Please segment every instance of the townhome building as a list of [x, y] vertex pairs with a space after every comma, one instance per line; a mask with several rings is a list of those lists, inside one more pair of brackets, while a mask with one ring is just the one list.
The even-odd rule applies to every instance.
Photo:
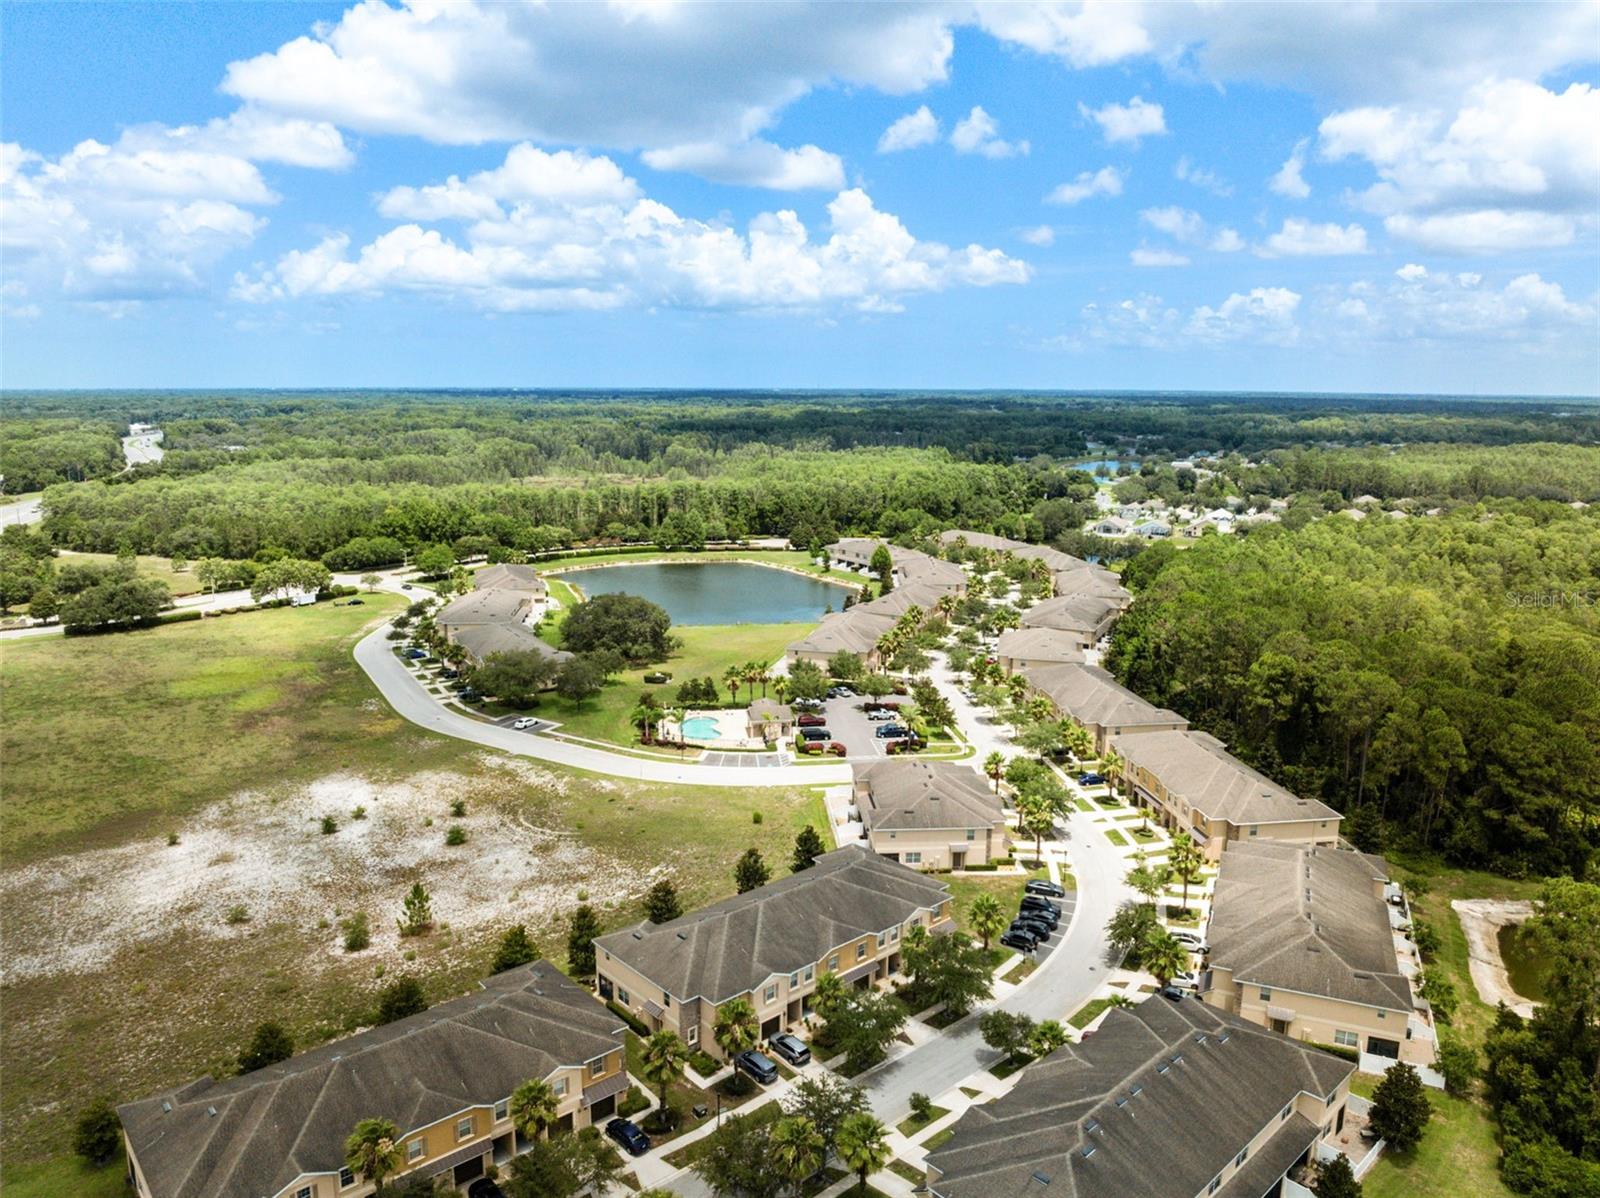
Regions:
[[1096, 754], [1103, 754], [1114, 737], [1188, 728], [1188, 721], [1176, 712], [1155, 707], [1115, 681], [1110, 673], [1099, 667], [1082, 664], [1068, 663], [1027, 668], [1021, 672], [1033, 692], [1047, 698], [1061, 714], [1083, 725], [1093, 736]]
[[383, 1117], [400, 1129], [401, 1176], [422, 1175], [463, 1187], [527, 1147], [510, 1121], [509, 1098], [522, 1083], [541, 1078], [554, 1089], [558, 1099], [556, 1131], [579, 1128], [610, 1117], [630, 1083], [624, 1061], [624, 1022], [546, 961], [496, 974], [476, 993], [437, 1005], [422, 1013], [316, 1048], [262, 1069], [220, 1081], [209, 1077], [120, 1107], [130, 1187], [141, 1198], [364, 1198], [376, 1189], [346, 1167], [344, 1144], [359, 1121]]
[[966, 584], [966, 574], [959, 565], [919, 551], [897, 546], [876, 538], [846, 538], [825, 547], [830, 561], [855, 570], [868, 570], [879, 547], [887, 547], [891, 556], [893, 580], [896, 586], [912, 583], [920, 583], [955, 593], [964, 592]]
[[479, 571], [476, 580], [477, 589], [448, 601], [434, 616], [434, 623], [449, 644], [458, 645], [475, 661], [481, 662], [495, 652], [535, 652], [560, 662], [570, 659], [572, 654], [554, 648], [539, 638], [532, 627], [542, 611], [546, 584], [527, 566], [497, 565]]
[[1168, 831], [1185, 830], [1203, 849], [1208, 859], [1215, 862], [1225, 849], [1239, 842], [1269, 840], [1324, 846], [1337, 845], [1342, 815], [1322, 801], [1301, 798], [1233, 757], [1216, 737], [1194, 730], [1164, 730], [1112, 737], [1111, 744], [1126, 761], [1125, 773], [1134, 803], [1147, 808]]
[[1011, 853], [1003, 804], [986, 779], [965, 763], [904, 759], [885, 759], [853, 765], [854, 799], [870, 847], [883, 857], [921, 870], [947, 870], [987, 864]]
[[908, 582], [877, 598], [823, 617], [817, 628], [785, 648], [788, 661], [809, 661], [824, 667], [835, 652], [846, 651], [860, 656], [869, 668], [877, 668], [879, 663], [878, 641], [915, 607], [924, 622], [932, 617], [940, 600], [950, 590], [939, 585], [923, 582]]
[[1107, 635], [1122, 610], [1112, 598], [1093, 595], [1056, 596], [1042, 601], [1022, 613], [1018, 626], [1025, 628], [1049, 628], [1069, 635], [1080, 648], [1091, 648]]
[[927, 1155], [926, 1186], [933, 1198], [1185, 1198], [1260, 1198], [1282, 1194], [1289, 1172], [1332, 1148], [1328, 1141], [1343, 1129], [1354, 1065], [1195, 1001], [1152, 998], [1131, 1009], [1112, 1009], [1091, 1035], [1026, 1068], [1012, 1091], [995, 1100], [971, 1107], [954, 1126], [954, 1136]]
[[1346, 850], [1286, 843], [1258, 842], [1233, 845], [1222, 857], [1207, 932], [1210, 954], [1200, 987], [1205, 1002], [1297, 1040], [1337, 1046], [1359, 1053], [1364, 1067], [1379, 1072], [1397, 1059], [1426, 1068], [1437, 1058], [1437, 1035], [1429, 1005], [1412, 988], [1421, 960], [1387, 898], [1387, 869], [1381, 858]]
[[1020, 673], [1030, 668], [1061, 664], [1074, 664], [1083, 662], [1084, 648], [1079, 637], [1069, 632], [1047, 627], [1018, 627], [1001, 633], [996, 642], [995, 657], [1000, 667], [1008, 674]]
[[1125, 609], [1133, 598], [1114, 573], [1059, 550], [995, 535], [957, 529], [942, 532], [938, 540], [945, 547], [958, 544], [973, 548], [1008, 553], [1019, 558], [1042, 561], [1051, 572], [1052, 594], [1059, 597], [1094, 595], [1114, 600], [1119, 610]]
[[712, 1032], [721, 1006], [743, 997], [756, 1012], [763, 1039], [801, 1023], [808, 1013], [818, 976], [836, 973], [846, 984], [864, 987], [896, 979], [902, 975], [901, 945], [905, 933], [918, 926], [941, 932], [954, 926], [948, 886], [857, 844], [822, 855], [807, 869], [664, 924], [641, 923], [596, 939], [599, 993], [655, 1030], [670, 1028], [688, 1044], [719, 1056]]

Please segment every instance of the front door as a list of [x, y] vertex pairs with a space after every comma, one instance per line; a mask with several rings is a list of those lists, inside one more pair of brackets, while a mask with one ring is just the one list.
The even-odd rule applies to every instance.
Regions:
[[966, 858], [966, 850], [952, 850], [952, 869], [959, 870], [965, 868]]
[[1273, 1018], [1270, 1022], [1271, 1030], [1280, 1034], [1287, 1034], [1288, 1030], [1288, 1021]]

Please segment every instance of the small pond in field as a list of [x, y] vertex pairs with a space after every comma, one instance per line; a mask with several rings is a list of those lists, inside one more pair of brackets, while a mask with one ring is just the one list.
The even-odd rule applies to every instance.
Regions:
[[839, 585], [777, 568], [741, 562], [634, 563], [566, 571], [559, 575], [590, 597], [611, 593], [625, 593], [644, 598], [662, 607], [677, 625], [719, 625], [788, 623], [819, 620], [830, 605], [836, 611], [842, 608], [847, 589]]
[[1548, 960], [1525, 924], [1508, 924], [1500, 928], [1498, 934], [1498, 947], [1512, 987], [1522, 997], [1535, 1002], [1544, 1001], [1543, 975], [1548, 966]]

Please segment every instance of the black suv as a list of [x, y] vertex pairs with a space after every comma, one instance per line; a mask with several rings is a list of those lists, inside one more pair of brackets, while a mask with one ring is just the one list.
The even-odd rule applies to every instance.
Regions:
[[1035, 951], [1038, 945], [1038, 938], [1028, 931], [1014, 925], [1002, 934], [999, 941], [1002, 945], [1027, 953], [1031, 953]]
[[1038, 910], [1047, 912], [1058, 920], [1061, 914], [1060, 905], [1042, 896], [1031, 894], [1026, 894], [1021, 898], [1020, 907], [1024, 910]]
[[1025, 884], [1025, 892], [1030, 895], [1048, 898], [1060, 898], [1065, 896], [1065, 889], [1057, 883], [1046, 879], [1032, 879]]
[[1049, 940], [1054, 930], [1053, 926], [1043, 920], [1034, 918], [1032, 913], [1023, 912], [1012, 922], [1011, 927], [1026, 930], [1035, 936], [1041, 942]]
[[632, 1155], [638, 1156], [648, 1152], [651, 1146], [649, 1138], [636, 1124], [622, 1117], [617, 1117], [608, 1122], [605, 1129], [606, 1134]]
[[748, 1050], [735, 1057], [735, 1067], [753, 1078], [762, 1085], [768, 1085], [778, 1080], [779, 1074], [777, 1066], [771, 1059], [760, 1053], [753, 1050]]

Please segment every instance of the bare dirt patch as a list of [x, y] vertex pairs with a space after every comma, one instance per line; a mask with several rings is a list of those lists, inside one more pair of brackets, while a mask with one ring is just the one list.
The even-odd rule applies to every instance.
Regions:
[[1525, 1017], [1532, 1015], [1535, 1004], [1514, 991], [1500, 953], [1498, 938], [1501, 927], [1526, 922], [1534, 914], [1532, 902], [1522, 900], [1468, 899], [1451, 901], [1451, 907], [1458, 916], [1467, 942], [1470, 975], [1482, 1001], [1493, 1007], [1502, 1002]]
[[[536, 912], [544, 920], [562, 917], [576, 904], [580, 886], [598, 899], [615, 902], [643, 892], [653, 879], [560, 829], [543, 826], [524, 804], [504, 801], [533, 788], [560, 797], [570, 781], [523, 762], [484, 755], [481, 777], [446, 771], [421, 772], [396, 781], [376, 782], [352, 772], [328, 775], [302, 786], [242, 792], [199, 811], [182, 826], [178, 845], [149, 840], [42, 860], [0, 876], [0, 906], [5, 912], [4, 982], [99, 970], [128, 947], [164, 940], [177, 931], [212, 940], [240, 940], [267, 923], [321, 929], [327, 955], [343, 957], [339, 920], [365, 910], [372, 926], [372, 946], [362, 957], [374, 963], [400, 961], [407, 946], [396, 927], [400, 896], [418, 880], [432, 893], [435, 921], [460, 934], [513, 921], [510, 912]], [[444, 834], [454, 824], [466, 831], [466, 844], [447, 847]], [[244, 922], [228, 923], [228, 913], [239, 907], [249, 916]], [[337, 832], [322, 834], [323, 817], [337, 821]], [[454, 801], [466, 803], [465, 816], [451, 816]]]

